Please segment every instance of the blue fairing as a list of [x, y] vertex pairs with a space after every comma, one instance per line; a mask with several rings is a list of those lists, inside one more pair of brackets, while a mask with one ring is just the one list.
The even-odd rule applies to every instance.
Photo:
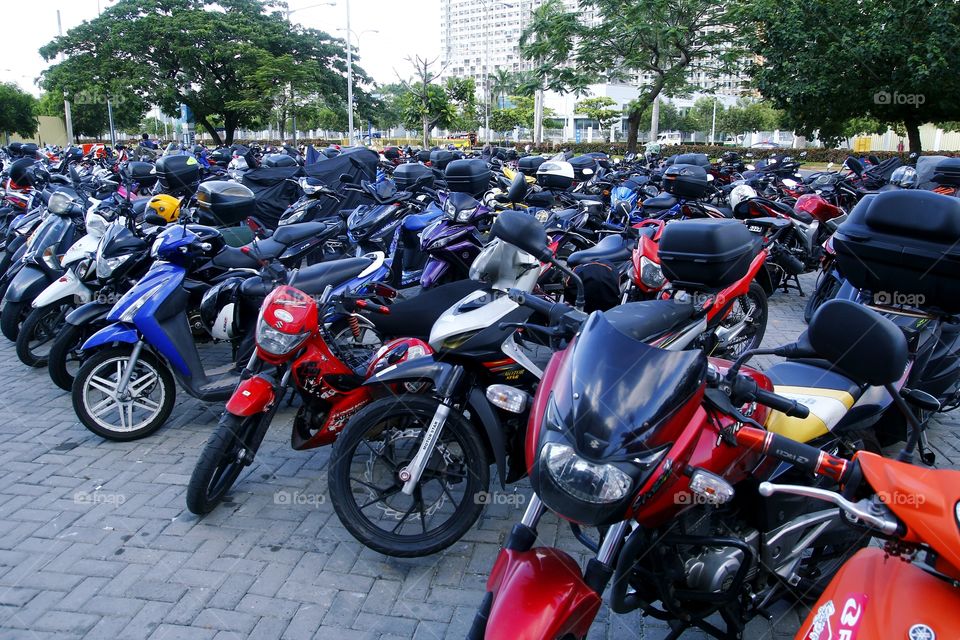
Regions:
[[432, 222], [442, 215], [442, 210], [436, 204], [431, 203], [422, 213], [409, 215], [404, 219], [402, 224], [404, 229], [411, 232], [420, 232]]
[[87, 350], [109, 345], [118, 342], [132, 344], [138, 342], [140, 338], [139, 334], [135, 328], [129, 325], [118, 323], [108, 326], [98, 331], [85, 341], [81, 348]]

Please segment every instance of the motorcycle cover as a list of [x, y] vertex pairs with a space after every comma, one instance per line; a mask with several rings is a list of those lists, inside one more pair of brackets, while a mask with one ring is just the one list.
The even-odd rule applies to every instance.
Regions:
[[322, 215], [332, 215], [338, 211], [349, 210], [354, 208], [364, 200], [363, 195], [352, 191], [345, 191], [341, 188], [340, 175], [347, 174], [351, 176], [353, 182], [358, 183], [362, 180], [372, 181], [376, 179], [379, 156], [375, 151], [362, 147], [355, 148], [345, 148], [339, 156], [323, 160], [313, 164], [306, 165], [303, 169], [308, 177], [319, 179], [328, 187], [343, 195], [344, 199], [339, 204], [330, 199], [322, 199]]
[[257, 218], [266, 226], [274, 231], [277, 227], [281, 216], [288, 206], [300, 196], [299, 186], [287, 179], [295, 179], [301, 175], [301, 167], [292, 167], [262, 167], [248, 171], [242, 178], [242, 183], [253, 191], [255, 198], [255, 209]]
[[936, 166], [949, 157], [938, 155], [936, 156], [918, 156], [916, 164], [916, 168], [918, 176], [918, 184], [920, 189], [931, 189], [936, 186], [932, 181]]

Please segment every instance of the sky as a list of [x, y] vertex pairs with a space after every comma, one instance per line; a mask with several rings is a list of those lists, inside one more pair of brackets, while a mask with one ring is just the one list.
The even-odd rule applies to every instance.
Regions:
[[[292, 22], [325, 31], [336, 37], [344, 37], [347, 13], [345, 3], [349, 2], [352, 31], [359, 37], [359, 43], [353, 38], [360, 57], [358, 64], [377, 81], [383, 83], [396, 82], [398, 71], [405, 79], [412, 74], [412, 67], [404, 60], [408, 56], [418, 55], [433, 58], [439, 55], [440, 0], [336, 0], [336, 6], [316, 6], [321, 0], [288, 0]], [[95, 18], [99, 8], [105, 8], [111, 0], [32, 0], [22, 1], [4, 0], [4, 7], [7, 27], [0, 41], [0, 82], [14, 82], [35, 95], [40, 93], [34, 81], [48, 65], [36, 50], [57, 36], [57, 9], [60, 13], [64, 33], [85, 20]]]

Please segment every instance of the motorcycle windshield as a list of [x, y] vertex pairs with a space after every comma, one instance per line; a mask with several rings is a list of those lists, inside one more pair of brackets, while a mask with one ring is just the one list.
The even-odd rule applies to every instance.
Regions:
[[33, 239], [30, 244], [30, 249], [25, 257], [34, 257], [42, 254], [49, 247], [56, 245], [61, 242], [66, 232], [72, 224], [69, 219], [54, 215], [48, 215], [40, 224], [34, 232]]
[[[625, 334], [601, 313], [594, 313], [585, 325], [569, 357], [568, 386], [553, 389], [556, 417], [579, 453], [592, 460], [625, 460], [645, 453], [665, 443], [658, 436], [664, 424], [688, 402], [695, 401], [706, 372], [707, 360], [701, 351], [667, 351], [650, 346]], [[625, 320], [640, 323], [642, 316]], [[552, 419], [548, 408], [547, 419]]]
[[398, 205], [360, 205], [350, 215], [348, 221], [348, 226], [351, 231], [362, 236], [371, 231], [383, 221], [393, 215], [395, 211], [399, 208]]

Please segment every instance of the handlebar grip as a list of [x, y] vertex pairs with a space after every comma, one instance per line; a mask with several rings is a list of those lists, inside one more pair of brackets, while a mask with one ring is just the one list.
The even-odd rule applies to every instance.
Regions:
[[744, 426], [736, 432], [735, 437], [738, 444], [748, 449], [782, 460], [810, 473], [831, 478], [843, 485], [852, 473], [853, 465], [848, 461], [831, 455], [821, 450], [774, 433], [751, 427]]
[[758, 388], [754, 393], [755, 400], [759, 403], [790, 416], [800, 418], [805, 418], [809, 416], [809, 408], [802, 404], [771, 392]]
[[390, 314], [390, 308], [382, 305], [377, 305], [363, 299], [359, 299], [354, 302], [355, 308], [362, 309], [381, 314]]
[[554, 305], [554, 303], [549, 302], [527, 292], [519, 289], [510, 289], [508, 292], [509, 299], [521, 306], [525, 306], [544, 315], [549, 316]]

